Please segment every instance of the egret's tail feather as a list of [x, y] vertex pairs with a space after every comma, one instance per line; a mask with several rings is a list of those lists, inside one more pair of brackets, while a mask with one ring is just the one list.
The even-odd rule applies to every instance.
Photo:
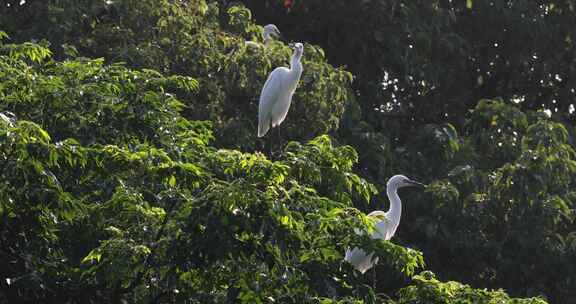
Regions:
[[270, 128], [270, 124], [268, 123], [259, 123], [258, 128], [258, 137], [262, 137], [266, 135]]
[[378, 261], [378, 257], [373, 258], [373, 253], [368, 254], [363, 250], [355, 247], [351, 250], [348, 249], [345, 254], [345, 261], [346, 261], [354, 266], [354, 268], [363, 274], [369, 269], [373, 267]]

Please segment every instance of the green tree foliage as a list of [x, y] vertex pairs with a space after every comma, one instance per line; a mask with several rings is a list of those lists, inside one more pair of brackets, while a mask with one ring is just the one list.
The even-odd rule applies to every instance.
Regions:
[[[500, 96], [506, 99], [520, 98], [523, 109], [538, 109], [545, 106], [560, 116], [566, 116], [575, 96], [575, 32], [576, 21], [573, 17], [576, 9], [572, 1], [559, 0], [537, 1], [491, 1], [481, 0], [453, 1], [437, 0], [433, 1], [377, 0], [354, 1], [338, 0], [294, 0], [289, 12], [280, 0], [242, 0], [262, 23], [275, 22], [288, 36], [315, 42], [323, 46], [332, 62], [336, 64], [346, 64], [358, 79], [354, 86], [358, 88], [365, 117], [376, 128], [379, 122], [391, 114], [400, 114], [414, 118], [419, 124], [443, 121], [460, 124], [467, 110], [473, 108], [479, 99]], [[374, 111], [375, 107], [384, 111]]]
[[[575, 230], [573, 192], [574, 112], [574, 4], [569, 1], [357, 1], [294, 0], [288, 11], [284, 1], [245, 1], [261, 23], [275, 22], [289, 37], [309, 40], [322, 45], [330, 62], [347, 65], [356, 78], [353, 85], [360, 108], [349, 107], [338, 140], [351, 144], [359, 151], [358, 172], [381, 187], [390, 175], [401, 172], [431, 183], [426, 195], [410, 194], [399, 233], [399, 239], [422, 249], [432, 270], [442, 277], [491, 288], [503, 287], [515, 295], [546, 295], [553, 303], [574, 303], [575, 291], [573, 235]], [[356, 203], [359, 208], [370, 212], [371, 207]], [[550, 119], [541, 110], [549, 110]]]
[[[264, 144], [256, 140], [258, 103], [260, 91], [269, 73], [277, 66], [287, 66], [292, 52], [288, 46], [280, 42], [273, 43], [267, 48], [253, 49], [246, 47], [245, 40], [260, 39], [261, 28], [252, 23], [250, 11], [243, 7], [221, 8], [215, 4], [208, 4], [203, 0], [184, 1], [128, 0], [117, 1], [68, 0], [64, 1], [27, 1], [23, 4], [14, 3], [0, 7], [2, 14], [13, 17], [0, 20], [0, 28], [9, 32], [15, 41], [25, 41], [35, 37], [47, 39], [53, 44], [58, 59], [73, 51], [92, 58], [102, 57], [113, 62], [124, 61], [130, 67], [155, 69], [168, 75], [180, 75], [194, 77], [199, 83], [198, 91], [181, 99], [185, 105], [184, 117], [196, 120], [209, 120], [215, 125], [216, 143], [221, 146], [251, 150]], [[326, 63], [324, 52], [320, 47], [305, 43], [302, 80], [294, 98], [290, 118], [283, 123], [284, 136], [293, 139], [307, 139], [337, 129], [350, 90], [351, 74]], [[227, 22], [220, 26], [220, 15], [226, 13]], [[41, 22], [23, 22], [31, 18]]]
[[377, 253], [397, 276], [408, 278], [424, 266], [421, 252], [386, 242], [377, 242], [354, 235], [353, 228], [372, 229], [371, 220], [351, 207], [352, 199], [369, 201], [375, 188], [351, 171], [358, 155], [351, 147], [335, 147], [327, 136], [317, 138], [307, 144], [291, 143], [280, 160], [272, 162], [260, 153], [244, 153], [234, 150], [216, 149], [210, 145], [212, 135], [208, 124], [188, 120], [180, 115], [182, 103], [177, 99], [199, 89], [196, 80], [180, 76], [167, 77], [151, 70], [133, 71], [119, 64], [105, 65], [101, 61], [82, 58], [54, 61], [47, 49], [39, 45], [1, 44], [0, 65], [4, 67], [0, 85], [3, 103], [0, 118], [0, 188], [2, 300], [11, 303], [49, 301], [94, 303], [149, 302], [153, 301], [172, 302], [219, 303], [229, 301], [248, 303], [276, 302], [289, 303], [316, 302], [375, 302], [380, 296], [342, 260], [345, 249], [351, 246], [362, 246]]
[[439, 136], [445, 138], [434, 146], [441, 147], [441, 142], [454, 140], [458, 150], [453, 154], [449, 144], [439, 153], [430, 148], [428, 154], [418, 152], [413, 157], [420, 160], [413, 163], [424, 167], [434, 159], [441, 159], [443, 154], [450, 154], [432, 175], [445, 177], [432, 182], [415, 211], [408, 215], [415, 225], [410, 228], [406, 238], [426, 252], [432, 269], [455, 279], [489, 287], [503, 287], [520, 294], [531, 295], [543, 293], [559, 303], [566, 302], [560, 299], [573, 299], [576, 246], [574, 236], [576, 225], [574, 210], [574, 177], [576, 173], [576, 161], [572, 135], [563, 124], [551, 120], [542, 112], [521, 112], [515, 105], [499, 100], [482, 100], [470, 114], [463, 135], [441, 133], [444, 127], [436, 126]]
[[[573, 303], [575, 286], [576, 250], [575, 242], [576, 220], [574, 196], [575, 156], [573, 127], [551, 119], [542, 111], [522, 111], [514, 102], [495, 99], [482, 101], [466, 116], [464, 127], [459, 130], [449, 124], [428, 124], [408, 134], [409, 139], [406, 145], [395, 146], [389, 143], [382, 147], [382, 157], [389, 166], [385, 168], [371, 168], [369, 172], [389, 176], [395, 172], [402, 172], [430, 182], [425, 194], [409, 193], [403, 196], [405, 209], [396, 242], [416, 247], [424, 252], [428, 266], [442, 277], [489, 288], [504, 288], [514, 294], [523, 296], [544, 295], [554, 303]], [[369, 210], [375, 209], [357, 202], [356, 206]], [[387, 276], [379, 275], [379, 280], [384, 281]]]
[[[197, 303], [239, 301], [247, 303], [270, 301], [297, 303], [327, 297], [374, 297], [374, 293], [365, 295], [350, 266], [342, 264], [342, 254], [347, 246], [358, 243], [351, 229], [368, 222], [366, 217], [350, 208], [350, 200], [335, 200], [347, 197], [370, 197], [375, 189], [350, 171], [357, 155], [351, 147], [333, 147], [328, 137], [321, 137], [304, 146], [294, 143], [284, 161], [270, 162], [261, 153], [252, 154], [229, 150], [217, 150], [209, 145], [211, 134], [207, 124], [186, 120], [179, 113], [178, 91], [197, 88], [195, 80], [178, 77], [165, 77], [153, 70], [133, 71], [119, 65], [104, 65], [98, 60], [77, 59], [60, 62], [51, 59], [48, 50], [38, 45], [3, 45], [0, 61], [4, 68], [0, 83], [2, 100], [0, 143], [1, 184], [0, 188], [2, 300], [12, 303], [27, 301], [120, 302], [126, 299], [137, 302], [190, 300]], [[383, 256], [396, 261], [397, 272], [409, 275], [423, 265], [421, 253], [384, 242], [374, 249]], [[321, 196], [315, 188], [331, 182], [337, 181], [328, 196]], [[317, 164], [300, 167], [294, 163], [314, 154]], [[44, 54], [38, 61], [30, 54]]]
[[475, 290], [466, 285], [454, 281], [446, 282], [441, 282], [436, 279], [433, 273], [426, 271], [414, 277], [414, 285], [404, 288], [399, 292], [400, 296], [399, 304], [434, 303], [502, 303], [525, 304], [543, 304], [547, 302], [537, 298], [527, 299], [510, 299], [504, 292], [500, 291]]

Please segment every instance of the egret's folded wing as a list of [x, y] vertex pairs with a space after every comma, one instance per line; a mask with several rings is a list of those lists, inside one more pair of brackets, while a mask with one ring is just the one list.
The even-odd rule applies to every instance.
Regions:
[[264, 136], [268, 131], [270, 127], [273, 118], [271, 117], [273, 107], [279, 96], [282, 88], [282, 80], [285, 72], [283, 70], [286, 68], [277, 68], [272, 71], [265, 83], [260, 94], [258, 118], [259, 118], [258, 131], [258, 137]]
[[389, 239], [388, 235], [390, 234], [388, 233], [389, 227], [389, 223], [387, 219], [385, 219], [376, 223], [375, 227], [375, 231], [372, 233], [371, 237], [374, 239], [378, 239], [387, 240]]
[[375, 228], [371, 236], [374, 239], [379, 239], [388, 240], [389, 230], [390, 221], [389, 220], [384, 212], [379, 211], [377, 212], [373, 212], [368, 215], [376, 220], [374, 227]]

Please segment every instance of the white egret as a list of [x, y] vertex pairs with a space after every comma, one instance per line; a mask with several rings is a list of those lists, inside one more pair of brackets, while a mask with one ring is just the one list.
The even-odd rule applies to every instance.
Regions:
[[[268, 44], [272, 39], [273, 38], [280, 38], [281, 33], [280, 32], [276, 25], [272, 24], [267, 24], [269, 25], [264, 26], [262, 36], [264, 43], [264, 45], [268, 45]], [[252, 47], [259, 48], [262, 46], [260, 43], [253, 41], [246, 41], [245, 43], [247, 47]]]
[[[388, 180], [386, 190], [388, 198], [390, 202], [390, 207], [388, 211], [384, 212], [379, 210], [371, 212], [368, 216], [376, 219], [375, 230], [371, 235], [372, 239], [390, 240], [393, 237], [400, 223], [402, 204], [397, 192], [399, 188], [410, 186], [416, 186], [425, 187], [425, 185], [410, 179], [402, 175], [395, 175]], [[378, 261], [378, 257], [373, 258], [373, 253], [368, 254], [362, 249], [356, 247], [351, 250], [347, 249], [345, 256], [345, 260], [353, 265], [355, 269], [363, 273], [374, 266]], [[357, 234], [362, 235], [361, 231], [357, 231]]]
[[295, 91], [303, 70], [301, 59], [303, 52], [303, 43], [296, 43], [294, 46], [294, 52], [291, 59], [290, 68], [282, 67], [278, 67], [271, 72], [266, 81], [262, 89], [260, 96], [258, 117], [259, 121], [258, 126], [258, 137], [262, 137], [273, 127], [278, 127], [285, 119], [289, 109], [293, 95]]
[[273, 37], [278, 38], [280, 38], [281, 34], [279, 30], [276, 25], [272, 24], [267, 24], [269, 25], [264, 26], [263, 37], [264, 43], [267, 44]]

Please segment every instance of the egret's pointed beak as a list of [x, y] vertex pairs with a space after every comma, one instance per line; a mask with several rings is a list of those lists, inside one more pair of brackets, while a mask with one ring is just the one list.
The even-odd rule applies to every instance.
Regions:
[[423, 188], [425, 188], [428, 186], [424, 184], [413, 180], [409, 180], [408, 183], [412, 186]]

